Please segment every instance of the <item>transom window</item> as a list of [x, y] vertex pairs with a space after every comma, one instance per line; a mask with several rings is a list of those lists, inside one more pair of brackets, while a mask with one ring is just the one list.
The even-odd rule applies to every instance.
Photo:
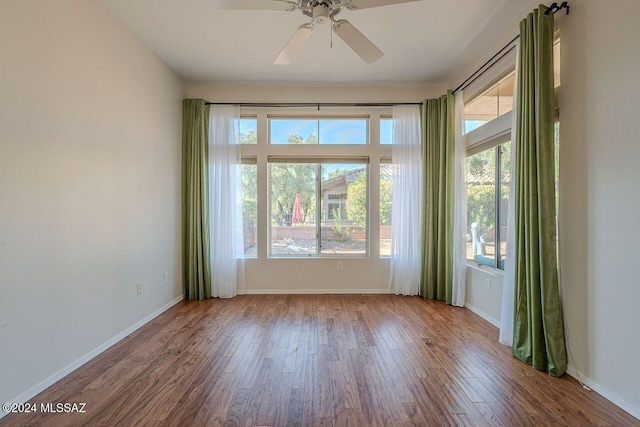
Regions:
[[509, 112], [513, 109], [513, 101], [515, 73], [512, 72], [503, 78], [465, 104], [464, 108], [465, 124], [465, 132], [469, 132]]
[[368, 120], [365, 118], [323, 118], [319, 119], [299, 118], [272, 118], [269, 120], [270, 126], [270, 144], [330, 144], [334, 145], [353, 144], [367, 144], [368, 138]]
[[255, 118], [243, 117], [238, 120], [239, 134], [239, 144], [257, 144], [257, 119]]
[[392, 118], [380, 118], [380, 144], [392, 144], [393, 136], [393, 130], [394, 122]]

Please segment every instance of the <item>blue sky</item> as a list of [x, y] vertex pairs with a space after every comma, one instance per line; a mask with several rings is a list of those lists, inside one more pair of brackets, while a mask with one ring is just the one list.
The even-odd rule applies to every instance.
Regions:
[[[363, 119], [324, 119], [319, 121], [314, 119], [270, 119], [271, 131], [271, 144], [286, 144], [290, 134], [297, 134], [306, 139], [311, 133], [317, 137], [319, 131], [321, 144], [366, 144], [367, 138], [367, 121]], [[393, 136], [393, 120], [382, 118], [380, 122], [380, 144], [391, 144]], [[252, 118], [239, 120], [239, 128], [241, 133], [247, 133], [251, 131], [257, 134], [257, 120]]]
[[380, 144], [392, 144], [393, 134], [393, 119], [380, 119]]
[[239, 125], [239, 129], [240, 133], [242, 133], [246, 134], [251, 131], [257, 134], [257, 120], [253, 118], [250, 118], [246, 119], [241, 119], [238, 121]]
[[288, 135], [295, 134], [301, 135], [305, 140], [310, 134], [319, 135], [320, 144], [366, 144], [367, 140], [367, 119], [324, 119], [320, 120], [306, 119], [270, 119], [271, 144], [287, 144]]

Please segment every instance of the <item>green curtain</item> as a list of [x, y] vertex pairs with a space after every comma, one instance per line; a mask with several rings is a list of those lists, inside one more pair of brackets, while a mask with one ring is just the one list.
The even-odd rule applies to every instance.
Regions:
[[566, 357], [562, 311], [559, 293], [557, 268], [554, 157], [554, 92], [553, 47], [554, 21], [553, 15], [544, 16], [545, 6], [541, 6], [520, 23], [520, 47], [517, 95], [515, 207], [515, 299], [513, 355], [538, 370], [546, 371], [553, 376], [560, 376], [566, 371]]
[[423, 181], [423, 221], [422, 240], [423, 256], [421, 270], [420, 293], [422, 297], [443, 300], [450, 305], [452, 300], [453, 266], [454, 172], [454, 152], [455, 148], [454, 133], [454, 98], [452, 92], [435, 99], [430, 99], [423, 102], [422, 111]]
[[188, 300], [211, 298], [211, 275], [209, 261], [210, 257], [208, 181], [208, 134], [209, 108], [202, 99], [184, 99], [183, 104], [182, 176], [182, 211], [183, 279], [184, 297]]

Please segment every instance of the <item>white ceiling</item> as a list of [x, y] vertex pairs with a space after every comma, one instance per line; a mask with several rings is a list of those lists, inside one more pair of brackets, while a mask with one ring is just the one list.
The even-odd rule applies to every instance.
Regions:
[[330, 25], [318, 26], [303, 49], [289, 66], [274, 65], [273, 61], [298, 26], [310, 20], [299, 11], [289, 12], [233, 10], [217, 10], [210, 7], [207, 0], [102, 0], [107, 7], [168, 65], [188, 82], [245, 83], [444, 83], [466, 62], [470, 49], [478, 44], [478, 40], [488, 40], [487, 33], [499, 34], [506, 28], [495, 28], [496, 17], [510, 0], [427, 0], [355, 11], [343, 10], [338, 17], [350, 21], [386, 54], [375, 63], [367, 65], [334, 34], [332, 48], [330, 48]]

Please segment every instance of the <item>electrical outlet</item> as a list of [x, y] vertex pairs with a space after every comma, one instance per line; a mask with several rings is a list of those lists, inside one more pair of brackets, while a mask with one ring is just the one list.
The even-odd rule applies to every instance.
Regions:
[[169, 274], [168, 272], [164, 272], [164, 283], [167, 284], [169, 283]]
[[485, 280], [485, 289], [488, 291], [492, 290], [491, 289], [491, 279], [487, 278]]
[[343, 262], [339, 262], [341, 261], [337, 262], [337, 271], [343, 271]]
[[142, 283], [138, 283], [137, 286], [137, 295], [141, 295], [142, 293]]

